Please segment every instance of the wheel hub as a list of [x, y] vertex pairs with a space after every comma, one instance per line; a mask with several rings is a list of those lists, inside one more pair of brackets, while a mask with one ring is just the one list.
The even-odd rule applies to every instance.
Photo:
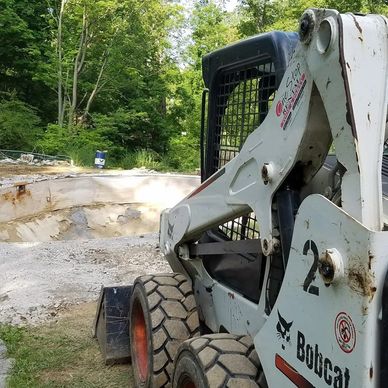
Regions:
[[140, 303], [136, 302], [134, 306], [134, 318], [133, 322], [134, 344], [133, 344], [136, 351], [135, 354], [135, 361], [139, 374], [139, 376], [142, 382], [146, 381], [148, 373], [148, 352], [147, 333], [145, 319], [143, 310]]

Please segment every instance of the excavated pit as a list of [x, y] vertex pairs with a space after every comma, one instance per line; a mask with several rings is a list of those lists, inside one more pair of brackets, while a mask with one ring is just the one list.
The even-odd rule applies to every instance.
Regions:
[[118, 176], [83, 176], [60, 179], [52, 179], [32, 183], [18, 182], [11, 187], [0, 189], [0, 241], [7, 242], [36, 242], [41, 241], [91, 239], [136, 235], [158, 231], [160, 212], [164, 209], [173, 206], [190, 192], [199, 184], [199, 178], [194, 176], [156, 175]]
[[20, 181], [17, 177], [0, 190], [0, 322], [20, 325], [36, 324], [55, 319], [65, 310], [71, 309], [73, 305], [96, 300], [102, 285], [130, 285], [138, 275], [171, 271], [158, 246], [158, 235], [160, 211], [176, 204], [199, 185], [199, 177], [155, 174], [149, 175], [108, 175], [78, 176], [65, 178], [39, 177], [40, 181]]

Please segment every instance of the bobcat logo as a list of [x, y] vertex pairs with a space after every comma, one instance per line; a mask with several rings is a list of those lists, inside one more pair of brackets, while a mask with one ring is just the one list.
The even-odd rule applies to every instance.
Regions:
[[283, 351], [285, 348], [285, 344], [291, 345], [290, 344], [290, 329], [294, 321], [288, 322], [283, 318], [278, 309], [278, 316], [279, 320], [276, 326], [278, 339], [282, 341], [282, 346], [281, 344]]

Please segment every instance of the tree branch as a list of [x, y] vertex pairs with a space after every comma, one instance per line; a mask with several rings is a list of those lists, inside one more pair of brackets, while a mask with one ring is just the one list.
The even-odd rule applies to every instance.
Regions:
[[104, 54], [104, 58], [100, 69], [98, 77], [93, 90], [90, 95], [88, 100], [83, 114], [80, 121], [85, 122], [87, 117], [89, 114], [90, 108], [96, 96], [101, 89], [105, 84], [105, 83], [100, 84], [107, 64], [109, 55], [108, 50], [106, 50]]

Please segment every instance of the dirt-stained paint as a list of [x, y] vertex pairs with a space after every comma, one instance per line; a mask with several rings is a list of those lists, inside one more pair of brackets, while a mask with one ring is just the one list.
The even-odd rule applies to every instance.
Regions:
[[348, 284], [351, 289], [355, 292], [362, 296], [368, 297], [370, 302], [372, 301], [377, 289], [374, 282], [374, 277], [370, 270], [364, 267], [364, 266], [360, 264], [357, 266], [355, 266], [350, 269], [348, 275]]
[[346, 105], [346, 120], [350, 127], [352, 132], [353, 137], [357, 140], [357, 133], [354, 116], [353, 108], [352, 99], [350, 91], [348, 76], [346, 69], [345, 56], [344, 52], [343, 31], [343, 23], [340, 17], [336, 20], [338, 21], [339, 37], [338, 42], [339, 40], [339, 62], [341, 69], [341, 75], [343, 79], [344, 83], [344, 87], [346, 99], [345, 103]]
[[363, 32], [361, 27], [356, 18], [353, 14], [350, 14], [352, 17], [354, 21], [355, 25], [358, 30], [361, 35], [362, 33]]

